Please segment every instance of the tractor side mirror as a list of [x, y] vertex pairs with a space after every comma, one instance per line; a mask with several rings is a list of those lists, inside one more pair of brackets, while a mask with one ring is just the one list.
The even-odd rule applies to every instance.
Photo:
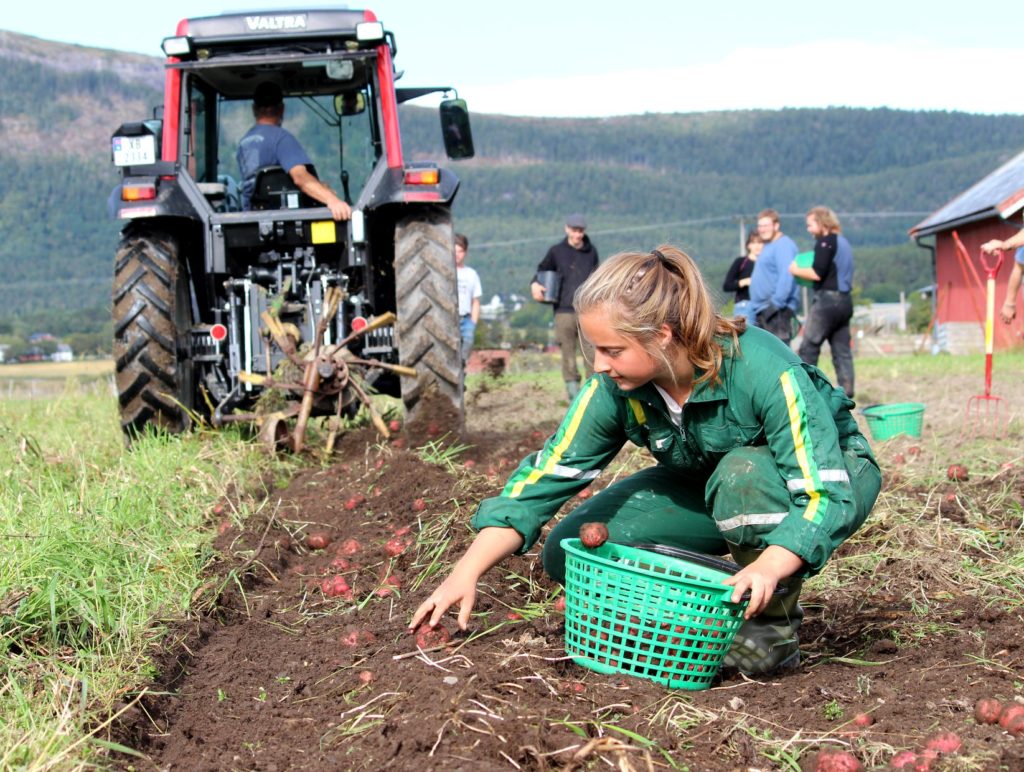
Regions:
[[334, 108], [337, 115], [342, 116], [350, 116], [363, 113], [366, 109], [366, 98], [364, 93], [360, 91], [358, 92], [347, 92], [335, 95], [334, 100]]
[[447, 155], [453, 160], [472, 158], [475, 154], [471, 132], [468, 108], [465, 101], [461, 99], [449, 99], [441, 102], [439, 108], [442, 134]]

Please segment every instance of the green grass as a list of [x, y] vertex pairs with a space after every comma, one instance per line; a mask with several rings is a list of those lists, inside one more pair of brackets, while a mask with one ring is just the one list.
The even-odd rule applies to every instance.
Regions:
[[[108, 714], [120, 695], [153, 675], [146, 658], [147, 644], [155, 639], [154, 621], [183, 615], [208, 560], [215, 523], [211, 521], [211, 507], [230, 490], [249, 491], [271, 465], [280, 464], [232, 432], [145, 437], [129, 452], [123, 446], [114, 399], [104, 383], [86, 390], [71, 381], [60, 395], [50, 400], [5, 400], [0, 406], [0, 659], [0, 768], [72, 768], [92, 761], [102, 743], [87, 736], [88, 727]], [[247, 512], [236, 510], [225, 513], [241, 520]]]

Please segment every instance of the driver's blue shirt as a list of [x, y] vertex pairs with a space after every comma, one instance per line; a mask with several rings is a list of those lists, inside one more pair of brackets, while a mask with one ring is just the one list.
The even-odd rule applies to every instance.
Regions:
[[287, 173], [297, 166], [311, 164], [310, 159], [298, 141], [291, 133], [279, 126], [267, 124], [255, 124], [240, 141], [236, 156], [242, 179], [242, 201], [243, 209], [247, 210], [251, 208], [251, 197], [254, 189], [256, 172], [262, 167], [280, 165]]

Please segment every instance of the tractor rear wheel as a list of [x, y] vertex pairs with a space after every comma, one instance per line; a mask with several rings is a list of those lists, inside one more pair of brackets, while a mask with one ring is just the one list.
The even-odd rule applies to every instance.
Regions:
[[395, 263], [397, 319], [396, 329], [400, 363], [418, 370], [417, 378], [402, 377], [402, 397], [410, 421], [437, 420], [448, 430], [461, 431], [463, 419], [463, 381], [453, 229], [450, 211], [441, 207], [421, 211], [398, 222], [395, 229]]
[[122, 429], [130, 440], [149, 425], [177, 434], [191, 427], [190, 411], [194, 402], [193, 368], [189, 354], [189, 339], [192, 317], [187, 269], [180, 263], [176, 239], [166, 234], [146, 229], [130, 228], [124, 233], [115, 257], [113, 292], [114, 356]]

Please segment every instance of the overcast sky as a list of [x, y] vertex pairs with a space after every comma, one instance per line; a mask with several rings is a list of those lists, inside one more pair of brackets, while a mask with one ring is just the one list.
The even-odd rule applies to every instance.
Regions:
[[[844, 106], [952, 110], [980, 113], [1024, 113], [1023, 7], [1019, 2], [955, 3], [944, 0], [862, 0], [858, 3], [650, 0], [615, 3], [523, 0], [511, 3], [482, 0], [376, 0], [368, 4], [398, 40], [397, 68], [406, 72], [401, 85], [455, 85], [474, 112], [548, 116], [589, 116], [761, 108]], [[52, 40], [159, 56], [162, 37], [173, 35], [180, 18], [263, 8], [292, 9], [333, 6], [339, 3], [175, 0], [167, 3], [138, 3], [125, 0], [49, 0], [43, 4], [5, 2], [0, 28]]]

